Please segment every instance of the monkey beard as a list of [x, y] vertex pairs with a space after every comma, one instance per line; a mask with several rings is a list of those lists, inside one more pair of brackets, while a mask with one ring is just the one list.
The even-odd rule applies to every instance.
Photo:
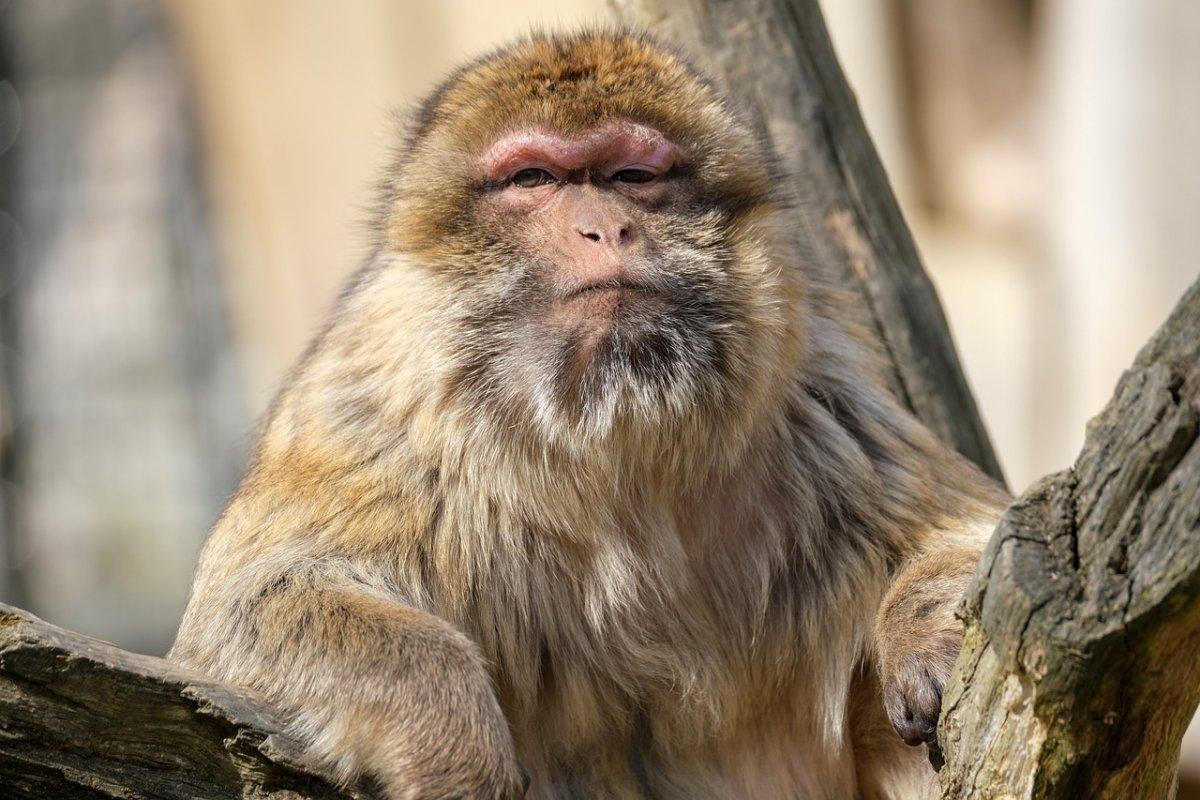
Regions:
[[658, 253], [651, 274], [641, 279], [646, 291], [624, 299], [598, 334], [582, 323], [561, 327], [546, 322], [555, 299], [537, 275], [546, 273], [533, 264], [514, 272], [507, 286], [495, 290], [490, 302], [464, 320], [464, 339], [472, 342], [468, 373], [473, 376], [477, 406], [487, 405], [511, 424], [531, 419], [543, 437], [571, 449], [593, 447], [623, 431], [632, 437], [670, 436], [682, 427], [704, 422], [705, 416], [732, 403], [738, 382], [732, 366], [741, 328], [732, 303], [724, 298], [726, 280], [717, 255], [680, 246], [672, 253]]
[[540, 406], [551, 413], [542, 423], [555, 427], [567, 421], [573, 433], [592, 439], [605, 437], [623, 421], [642, 429], [686, 418], [717, 398], [725, 371], [724, 344], [717, 327], [722, 315], [717, 304], [656, 286], [654, 299], [633, 298], [626, 309], [618, 310], [598, 339], [591, 331], [571, 330], [553, 342], [543, 380], [538, 388]]

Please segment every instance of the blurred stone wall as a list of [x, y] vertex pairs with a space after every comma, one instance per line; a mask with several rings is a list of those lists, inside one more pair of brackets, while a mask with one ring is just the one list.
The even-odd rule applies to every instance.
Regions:
[[9, 98], [4, 114], [13, 130], [11, 145], [2, 155], [8, 207], [0, 211], [4, 235], [2, 299], [6, 397], [10, 400], [5, 443], [4, 597], [65, 626], [101, 635], [138, 650], [162, 651], [177, 624], [199, 540], [240, 470], [246, 424], [224, 312], [224, 298], [198, 168], [199, 146], [184, 75], [160, 9], [142, 0], [78, 3], [71, 0], [24, 0], [0, 9]]

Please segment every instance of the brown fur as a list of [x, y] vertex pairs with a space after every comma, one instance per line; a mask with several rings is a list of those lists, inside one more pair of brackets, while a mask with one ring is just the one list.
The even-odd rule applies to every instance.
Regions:
[[[346, 777], [373, 775], [393, 798], [519, 797], [523, 763], [537, 798], [875, 798], [912, 796], [930, 783], [931, 769], [887, 726], [876, 665], [895, 718], [928, 712], [958, 646], [951, 610], [1005, 495], [895, 404], [883, 387], [869, 338], [850, 322], [855, 316], [791, 249], [771, 159], [708, 83], [678, 57], [643, 36], [595, 31], [568, 37], [535, 37], [461, 69], [419, 111], [383, 188], [377, 253], [352, 284], [271, 410], [249, 472], [207, 541], [172, 658], [263, 691], [285, 708], [314, 756]], [[685, 199], [646, 214], [645, 225], [659, 248], [663, 289], [685, 296], [653, 352], [612, 352], [600, 377], [562, 369], [573, 343], [530, 335], [529, 310], [538, 308], [536, 236], [489, 214], [472, 166], [485, 146], [509, 129], [538, 125], [571, 135], [616, 117], [654, 125], [688, 153]]]

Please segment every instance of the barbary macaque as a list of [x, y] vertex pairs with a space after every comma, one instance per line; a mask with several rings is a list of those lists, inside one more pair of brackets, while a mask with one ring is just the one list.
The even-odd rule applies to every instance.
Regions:
[[953, 610], [1007, 495], [898, 406], [886, 387], [871, 337], [855, 324], [858, 313], [798, 252], [787, 187], [770, 153], [709, 82], [676, 54], [642, 34], [593, 30], [571, 35], [536, 35], [458, 70], [415, 114], [383, 185], [374, 250], [269, 411], [251, 466], [204, 547], [172, 659], [271, 697], [315, 762], [345, 780], [372, 778], [388, 798], [803, 798], [908, 798], [925, 796], [936, 778], [921, 742], [934, 744], [940, 697], [962, 638]]

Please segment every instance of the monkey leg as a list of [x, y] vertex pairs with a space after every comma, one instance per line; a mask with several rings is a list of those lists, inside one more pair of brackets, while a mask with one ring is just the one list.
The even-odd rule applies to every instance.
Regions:
[[329, 564], [317, 571], [295, 571], [273, 579], [240, 607], [250, 610], [234, 641], [221, 647], [227, 661], [221, 670], [265, 692], [290, 715], [290, 731], [308, 746], [311, 757], [347, 780], [364, 773], [378, 780], [390, 800], [455, 797], [473, 800], [507, 800], [524, 796], [525, 779], [515, 757], [510, 731], [495, 698], [484, 663], [473, 643], [443, 620], [403, 604], [381, 583]]

